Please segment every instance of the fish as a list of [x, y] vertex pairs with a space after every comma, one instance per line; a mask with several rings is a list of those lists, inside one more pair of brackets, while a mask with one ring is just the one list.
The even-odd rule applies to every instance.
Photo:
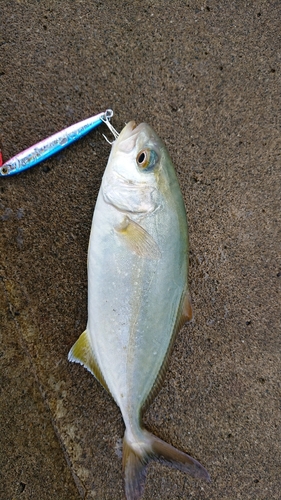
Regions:
[[111, 396], [119, 407], [126, 427], [123, 442], [123, 470], [125, 482], [125, 492], [127, 500], [139, 500], [143, 495], [148, 463], [154, 460], [188, 473], [194, 477], [209, 481], [210, 477], [207, 471], [198, 461], [152, 434], [143, 426], [142, 417], [145, 410], [155, 397], [161, 387], [176, 334], [186, 322], [192, 319], [192, 310], [188, 284], [188, 232], [185, 206], [175, 171], [167, 149], [162, 141], [148, 124], [131, 121], [115, 137], [103, 176], [93, 216], [88, 252], [88, 319], [86, 329], [68, 352], [68, 360], [79, 363], [89, 370]]
[[111, 109], [107, 109], [106, 111], [72, 125], [41, 141], [27, 149], [19, 153], [3, 164], [2, 153], [0, 157], [0, 176], [9, 176], [17, 174], [35, 165], [53, 155], [59, 152], [63, 149], [79, 139], [104, 122], [108, 125], [110, 119], [113, 115], [113, 111]]

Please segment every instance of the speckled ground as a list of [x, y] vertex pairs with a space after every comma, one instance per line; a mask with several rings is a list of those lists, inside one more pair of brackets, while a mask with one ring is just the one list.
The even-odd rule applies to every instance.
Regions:
[[[115, 111], [114, 125], [119, 131], [129, 119], [149, 122], [166, 143], [175, 164], [186, 205], [190, 227], [190, 283], [195, 319], [179, 333], [162, 390], [146, 414], [146, 425], [157, 434], [200, 460], [212, 476], [212, 484], [200, 483], [183, 474], [156, 464], [150, 467], [144, 500], [184, 499], [211, 500], [280, 500], [280, 310], [281, 108], [281, 4], [277, 1], [160, 1], [54, 1], [1, 0], [0, 43], [0, 146], [6, 160], [16, 153], [67, 126], [110, 107]], [[124, 429], [118, 408], [86, 370], [67, 361], [68, 350], [83, 330], [87, 319], [87, 248], [93, 209], [109, 150], [99, 128], [61, 154], [20, 175], [0, 180], [1, 198], [1, 353], [0, 438], [0, 500], [48, 499], [71, 500], [85, 499], [116, 500], [124, 499], [120, 453], [120, 442]]]

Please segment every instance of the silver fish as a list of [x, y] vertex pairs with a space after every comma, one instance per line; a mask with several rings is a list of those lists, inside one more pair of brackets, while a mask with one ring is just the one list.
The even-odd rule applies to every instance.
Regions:
[[103, 178], [94, 213], [88, 252], [88, 322], [86, 330], [70, 350], [68, 360], [83, 364], [111, 395], [121, 410], [126, 429], [123, 441], [123, 467], [127, 500], [137, 500], [142, 496], [148, 461], [157, 460], [186, 472], [197, 478], [209, 480], [209, 474], [199, 462], [144, 429], [142, 423], [142, 413], [158, 392], [166, 371], [168, 358], [177, 332], [192, 315], [187, 279], [188, 273], [188, 238], [186, 213], [175, 171], [168, 153], [163, 143], [150, 126], [144, 123], [136, 126], [135, 122], [129, 122], [113, 143], [111, 152]]
[[16, 155], [6, 162], [4, 164], [0, 163], [0, 176], [9, 176], [17, 174], [35, 165], [60, 151], [75, 141], [79, 139], [98, 126], [103, 123], [109, 124], [109, 120], [113, 115], [113, 111], [110, 109], [75, 124], [45, 139]]

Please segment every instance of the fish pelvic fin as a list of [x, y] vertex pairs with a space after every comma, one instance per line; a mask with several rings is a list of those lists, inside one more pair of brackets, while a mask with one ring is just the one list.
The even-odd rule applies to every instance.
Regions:
[[187, 473], [195, 478], [204, 480], [210, 483], [210, 477], [207, 471], [199, 462], [188, 455], [145, 430], [142, 430], [144, 440], [140, 443], [134, 443], [128, 439], [126, 431], [123, 442], [123, 470], [125, 482], [125, 491], [127, 500], [138, 500], [142, 497], [144, 490], [148, 463], [153, 460]]
[[107, 385], [100, 369], [97, 361], [95, 358], [93, 351], [91, 347], [87, 330], [85, 330], [80, 336], [79, 338], [72, 347], [68, 355], [68, 360], [71, 362], [76, 362], [81, 364], [98, 380], [108, 393], [110, 393], [109, 389]]

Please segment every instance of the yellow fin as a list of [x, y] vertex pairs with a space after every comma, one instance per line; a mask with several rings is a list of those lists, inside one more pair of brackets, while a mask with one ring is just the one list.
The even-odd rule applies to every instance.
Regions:
[[68, 355], [68, 360], [72, 362], [76, 362], [82, 365], [89, 371], [90, 371], [106, 390], [109, 394], [110, 392], [102, 374], [94, 355], [89, 341], [87, 329], [80, 336], [79, 338], [72, 347]]
[[186, 292], [183, 302], [181, 317], [179, 323], [179, 330], [187, 321], [191, 321], [192, 319], [193, 314], [192, 311], [191, 298], [189, 292]]
[[141, 257], [145, 257], [151, 259], [158, 259], [162, 256], [159, 248], [156, 242], [150, 234], [137, 223], [133, 221], [126, 215], [121, 225], [116, 228], [115, 229], [120, 238], [121, 238], [130, 249], [134, 253]]

